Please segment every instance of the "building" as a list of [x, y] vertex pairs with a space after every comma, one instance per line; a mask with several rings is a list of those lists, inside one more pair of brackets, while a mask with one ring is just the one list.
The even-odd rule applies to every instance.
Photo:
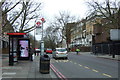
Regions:
[[1, 37], [1, 41], [0, 44], [1, 42], [2, 53], [9, 53], [5, 51], [8, 51], [9, 35], [8, 37], [7, 33], [14, 32], [14, 30], [12, 26], [8, 20], [7, 19], [7, 14], [2, 14], [1, 23], [1, 34], [0, 39]]
[[76, 23], [67, 23], [66, 28], [66, 43], [68, 47], [69, 48], [70, 48], [72, 44], [71, 45], [72, 35], [71, 37], [72, 30], [74, 27]]
[[86, 19], [84, 19], [80, 21], [75, 23], [74, 27], [71, 29], [71, 46], [73, 51], [77, 48], [79, 48], [84, 51], [83, 48], [84, 46], [84, 50], [86, 45], [87, 47], [87, 43], [86, 40], [87, 42], [86, 37]]

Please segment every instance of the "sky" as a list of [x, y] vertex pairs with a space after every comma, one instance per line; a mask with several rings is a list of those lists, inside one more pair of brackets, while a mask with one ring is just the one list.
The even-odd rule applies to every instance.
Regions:
[[[44, 24], [44, 27], [48, 26], [48, 24], [55, 18], [53, 17], [58, 15], [60, 11], [65, 11], [70, 12], [71, 17], [72, 16], [75, 16], [81, 18], [85, 18], [87, 13], [88, 8], [85, 2], [85, 0], [41, 0], [42, 4], [42, 8], [41, 12], [44, 17], [46, 21]], [[40, 37], [38, 38], [37, 36], [37, 39], [40, 39]]]
[[59, 14], [59, 11], [66, 11], [70, 12], [71, 15], [81, 17], [85, 17], [86, 13], [86, 12], [88, 9], [85, 3], [85, 0], [41, 0], [43, 3], [42, 14], [46, 16], [44, 17], [48, 20], [50, 20], [54, 18], [54, 16]]

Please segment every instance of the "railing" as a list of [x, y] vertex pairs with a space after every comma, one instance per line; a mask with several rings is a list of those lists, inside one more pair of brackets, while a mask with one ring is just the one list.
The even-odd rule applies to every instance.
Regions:
[[103, 54], [116, 55], [120, 55], [120, 42], [113, 42], [109, 43], [104, 43], [94, 44], [92, 47], [92, 52], [95, 54]]

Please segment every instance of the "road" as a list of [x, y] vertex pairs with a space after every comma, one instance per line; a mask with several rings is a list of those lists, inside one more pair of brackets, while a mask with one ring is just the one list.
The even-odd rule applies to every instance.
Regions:
[[68, 58], [70, 59], [66, 60], [62, 59], [58, 59], [56, 60], [52, 58], [51, 60], [51, 64], [57, 69], [58, 69], [59, 72], [67, 78], [118, 78], [118, 61], [106, 59], [100, 58], [94, 57], [96, 56], [92, 56], [89, 54], [90, 55], [86, 55], [80, 54], [82, 55], [76, 55], [76, 54], [71, 52], [70, 54], [69, 52]]

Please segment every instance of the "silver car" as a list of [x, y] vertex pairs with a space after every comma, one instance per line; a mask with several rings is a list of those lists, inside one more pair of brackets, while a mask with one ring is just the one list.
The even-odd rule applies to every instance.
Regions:
[[54, 52], [53, 53], [53, 58], [63, 58], [68, 59], [68, 53], [66, 48], [56, 48]]

